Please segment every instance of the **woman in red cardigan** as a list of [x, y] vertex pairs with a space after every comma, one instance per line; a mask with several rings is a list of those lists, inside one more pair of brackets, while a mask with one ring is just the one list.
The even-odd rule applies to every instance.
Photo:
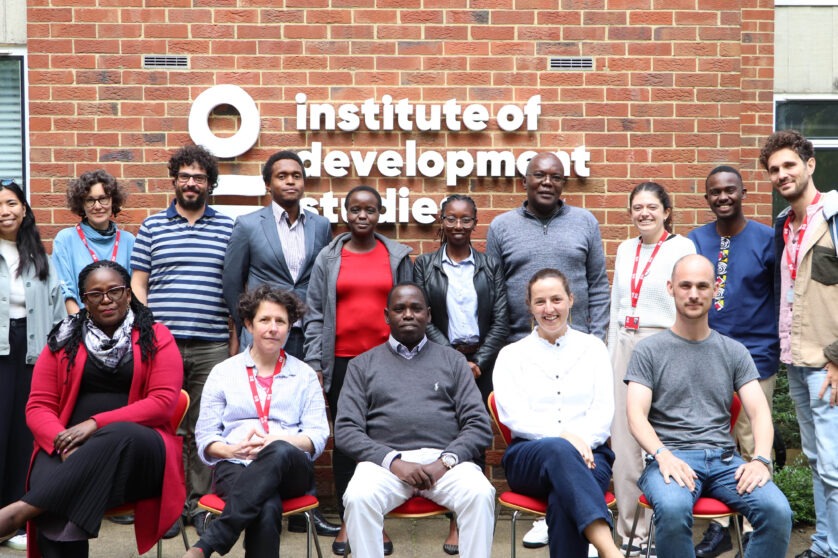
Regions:
[[34, 435], [36, 446], [29, 473], [28, 490], [22, 499], [0, 510], [0, 539], [28, 521], [29, 537], [28, 557], [72, 558], [88, 556], [88, 539], [96, 537], [105, 510], [124, 503], [136, 502], [135, 532], [139, 554], [147, 552], [180, 515], [185, 497], [181, 451], [182, 444], [170, 425], [182, 382], [182, 363], [175, 343], [167, 327], [154, 322], [150, 311], [130, 295], [128, 271], [112, 261], [97, 261], [83, 269], [78, 280], [85, 308], [78, 314], [69, 317], [50, 333], [47, 345], [35, 365], [30, 398], [26, 410], [27, 422]]

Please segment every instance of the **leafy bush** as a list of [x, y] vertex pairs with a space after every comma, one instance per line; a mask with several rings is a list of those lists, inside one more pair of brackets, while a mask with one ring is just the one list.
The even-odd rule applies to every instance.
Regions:
[[797, 456], [793, 463], [775, 472], [773, 480], [786, 496], [794, 514], [795, 523], [814, 524], [816, 519], [814, 505], [812, 475], [807, 461], [802, 454]]
[[786, 447], [791, 448], [800, 448], [801, 446], [798, 424], [794, 405], [789, 394], [787, 373], [785, 365], [781, 365], [777, 375], [776, 384], [773, 399], [773, 420], [775, 429], [784, 442]]

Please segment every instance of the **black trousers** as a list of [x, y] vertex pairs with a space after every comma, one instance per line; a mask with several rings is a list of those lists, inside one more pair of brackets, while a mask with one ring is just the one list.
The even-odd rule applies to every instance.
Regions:
[[[335, 447], [332, 453], [332, 467], [339, 515], [342, 522], [345, 509], [343, 502], [343, 497], [355, 470], [356, 462], [344, 453]], [[338, 412], [338, 400], [344, 381], [348, 364], [351, 359], [343, 357], [336, 357], [334, 362], [332, 379], [327, 398], [333, 424]]]
[[212, 551], [226, 555], [236, 542], [241, 532], [245, 532], [245, 557], [258, 558], [277, 555], [279, 550], [283, 499], [298, 497], [307, 493], [313, 481], [313, 465], [307, 454], [298, 448], [286, 442], [275, 441], [260, 451], [256, 459], [247, 466], [223, 460], [215, 466], [215, 484], [217, 494], [225, 500], [225, 508], [220, 517], [212, 522], [196, 546], [202, 549], [208, 558]]
[[10, 320], [9, 336], [10, 354], [0, 357], [0, 508], [20, 499], [24, 493], [26, 478], [33, 447], [33, 438], [25, 420], [25, 407], [29, 396], [33, 367], [26, 364], [27, 338], [26, 319]]

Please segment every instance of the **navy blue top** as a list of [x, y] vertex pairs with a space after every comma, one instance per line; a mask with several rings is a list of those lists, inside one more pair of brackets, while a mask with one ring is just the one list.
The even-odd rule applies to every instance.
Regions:
[[[724, 305], [722, 309], [711, 308], [709, 315], [709, 324], [711, 328], [744, 344], [749, 351], [757, 367], [761, 380], [776, 374], [779, 363], [779, 343], [777, 317], [775, 313], [773, 229], [750, 219], [745, 228], [730, 239]], [[695, 243], [697, 252], [705, 256], [716, 266], [719, 254], [721, 237], [716, 231], [715, 222], [711, 222], [690, 232], [687, 236]]]

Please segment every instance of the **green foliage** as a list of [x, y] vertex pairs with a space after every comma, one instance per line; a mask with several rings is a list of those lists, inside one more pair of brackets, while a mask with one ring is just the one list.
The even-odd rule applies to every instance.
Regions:
[[785, 365], [781, 365], [780, 369], [777, 374], [776, 382], [773, 399], [773, 419], [775, 430], [783, 439], [787, 448], [800, 448], [801, 446], [798, 424], [794, 405], [789, 394], [788, 381]]
[[812, 476], [811, 471], [805, 458], [802, 454], [797, 456], [793, 463], [786, 466], [781, 470], [775, 472], [773, 480], [786, 496], [794, 514], [795, 523], [814, 524], [816, 519], [814, 506]]

